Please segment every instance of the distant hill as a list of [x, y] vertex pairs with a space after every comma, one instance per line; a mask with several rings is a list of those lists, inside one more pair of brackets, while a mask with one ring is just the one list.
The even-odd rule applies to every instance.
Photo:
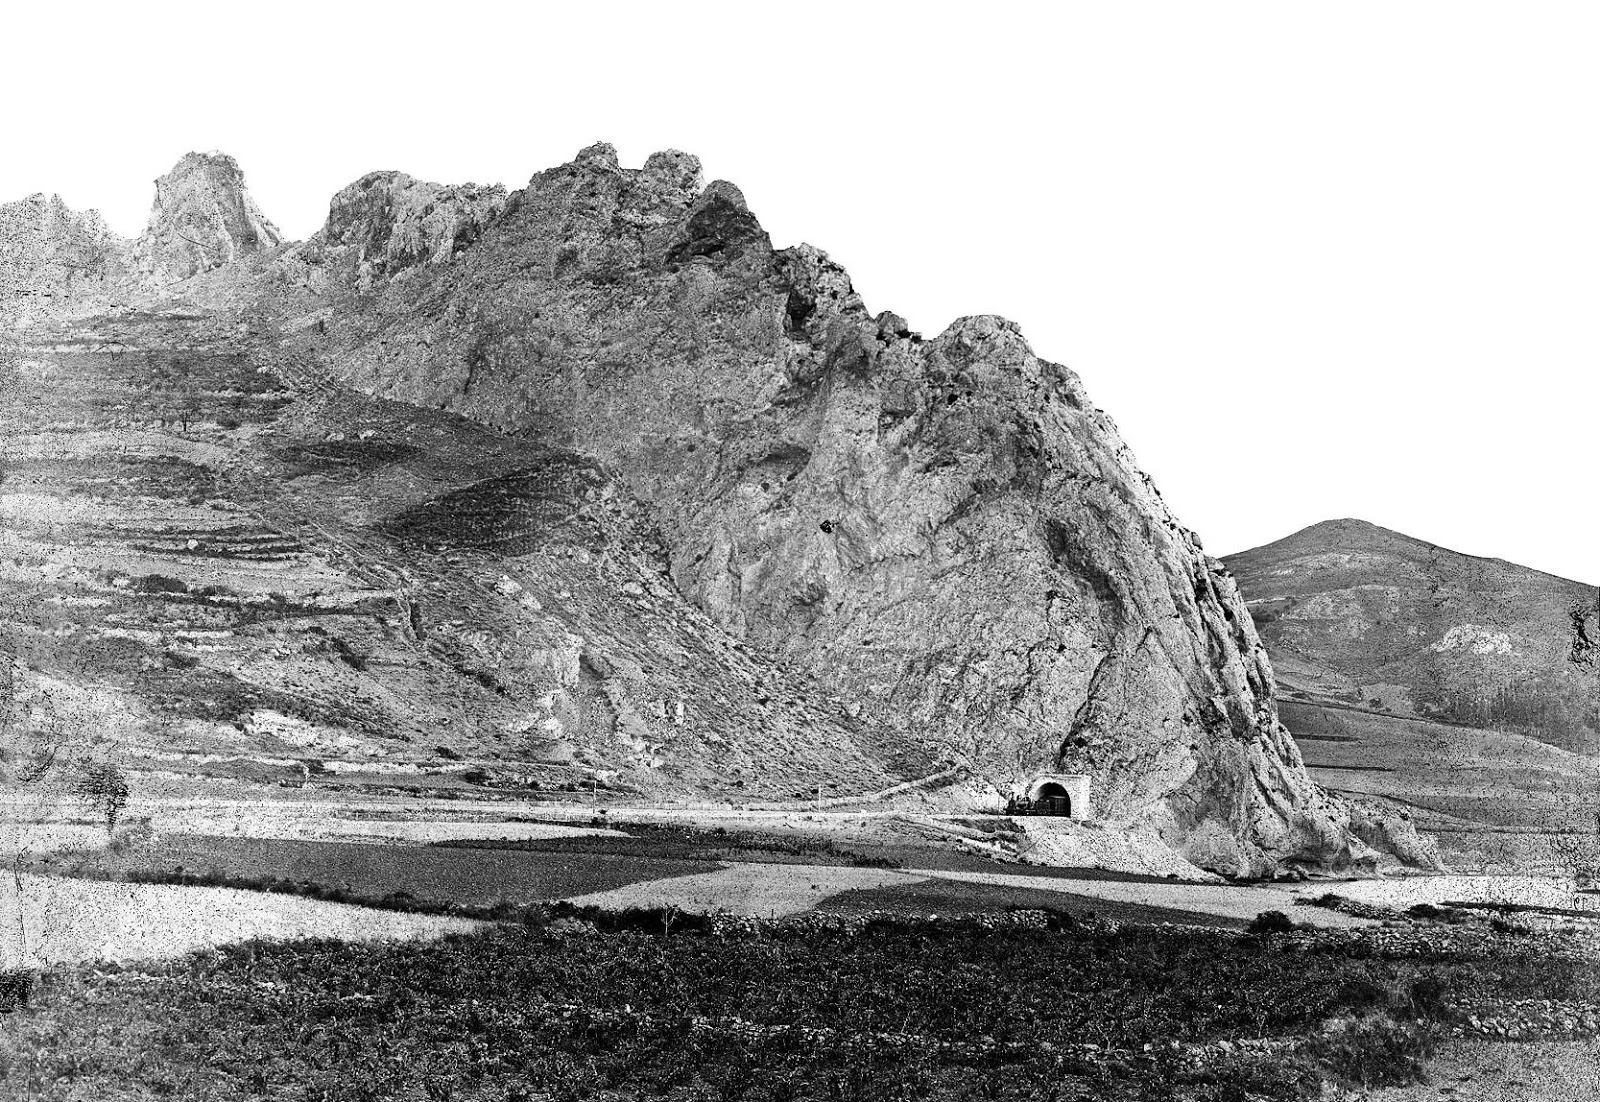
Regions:
[[1279, 541], [1224, 559], [1237, 579], [1289, 699], [1337, 703], [1453, 724], [1521, 733], [1564, 749], [1600, 753], [1600, 718], [1592, 679], [1570, 664], [1572, 608], [1595, 602], [1594, 587], [1500, 560], [1467, 556], [1360, 520], [1342, 519], [1316, 524]]
[[1600, 736], [1594, 675], [1571, 664], [1573, 606], [1594, 606], [1593, 588], [1507, 562], [1464, 555], [1359, 520], [1333, 520], [1314, 525], [1274, 543], [1227, 558], [1273, 662], [1281, 693], [1281, 713], [1315, 779], [1345, 796], [1380, 799], [1412, 813], [1418, 826], [1435, 835], [1447, 864], [1462, 870], [1571, 872], [1600, 866], [1595, 828], [1600, 792]]

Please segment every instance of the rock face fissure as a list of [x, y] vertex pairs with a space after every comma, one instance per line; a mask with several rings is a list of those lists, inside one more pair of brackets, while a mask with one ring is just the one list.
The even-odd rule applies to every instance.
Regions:
[[[987, 802], [1045, 772], [1092, 776], [1096, 816], [1154, 827], [1195, 862], [1230, 872], [1257, 875], [1288, 862], [1340, 867], [1372, 862], [1371, 842], [1404, 832], [1397, 824], [1374, 824], [1314, 786], [1276, 712], [1273, 671], [1231, 576], [1173, 516], [1073, 371], [1037, 357], [1014, 325], [998, 317], [967, 317], [927, 340], [892, 313], [870, 314], [844, 271], [815, 247], [775, 249], [733, 184], [702, 181], [695, 157], [659, 152], [639, 170], [621, 168], [611, 147], [597, 144], [518, 190], [425, 184], [399, 173], [372, 173], [337, 194], [319, 234], [243, 265], [227, 262], [277, 245], [231, 161], [187, 158], [164, 182], [136, 264], [147, 285], [180, 281], [184, 300], [249, 318], [256, 348], [295, 349], [293, 380], [332, 393], [361, 392], [467, 418], [506, 438], [571, 456], [570, 485], [610, 486], [647, 516], [664, 582], [715, 634], [769, 663], [775, 683], [813, 685], [815, 754], [840, 754], [841, 737], [892, 781], [961, 764], [976, 778], [965, 799]], [[382, 517], [368, 530], [387, 547], [508, 559], [529, 553], [528, 532], [561, 528], [560, 494], [519, 468], [452, 486]], [[650, 718], [612, 700], [608, 724], [651, 746]], [[572, 683], [615, 680], [615, 664], [583, 656]], [[759, 679], [748, 691], [762, 701], [774, 692]]]

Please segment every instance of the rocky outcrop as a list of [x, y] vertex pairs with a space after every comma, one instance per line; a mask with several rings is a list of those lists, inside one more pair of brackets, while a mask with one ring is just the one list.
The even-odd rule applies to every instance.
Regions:
[[250, 351], [231, 322], [188, 309], [174, 315], [139, 313], [32, 331], [8, 360], [0, 347], [0, 646], [18, 715], [0, 714], [6, 764], [28, 760], [20, 747], [72, 738], [111, 748], [132, 767], [300, 783], [309, 771], [459, 786], [461, 776], [512, 790], [609, 790], [647, 798], [793, 799], [876, 791], [891, 780], [808, 680], [721, 631], [673, 589], [650, 517], [594, 463], [561, 449], [501, 435], [460, 417], [331, 388], [278, 333]]
[[817, 676], [875, 753], [912, 773], [944, 755], [963, 759], [998, 791], [1041, 770], [1091, 772], [1101, 815], [1152, 825], [1200, 863], [1232, 872], [1261, 872], [1287, 859], [1339, 866], [1368, 860], [1370, 849], [1350, 833], [1347, 809], [1314, 787], [1275, 712], [1273, 672], [1229, 573], [1178, 523], [1072, 371], [1038, 358], [1012, 324], [994, 317], [964, 318], [930, 341], [890, 313], [871, 317], [844, 272], [814, 247], [776, 251], [732, 184], [701, 185], [698, 162], [682, 153], [657, 154], [640, 170], [621, 169], [609, 147], [594, 146], [515, 193], [474, 246], [427, 282], [377, 286], [337, 358], [342, 375], [358, 386], [572, 448], [600, 462], [651, 510], [661, 527], [675, 587], [727, 630]]
[[307, 243], [304, 252], [314, 263], [349, 268], [349, 276], [360, 290], [369, 288], [373, 281], [419, 265], [444, 263], [472, 244], [505, 205], [504, 187], [446, 186], [419, 181], [404, 173], [389, 171], [368, 174], [334, 195], [325, 227]]
[[76, 212], [66, 206], [59, 196], [34, 195], [19, 201], [0, 204], [0, 322], [17, 323], [38, 318], [92, 312], [126, 296], [130, 290], [131, 244], [114, 233], [96, 211]]
[[278, 230], [262, 213], [246, 189], [243, 173], [233, 158], [221, 153], [187, 153], [169, 173], [156, 180], [156, 195], [147, 227], [134, 246], [134, 262], [139, 277], [146, 288], [158, 292], [197, 275], [278, 246], [282, 240]]

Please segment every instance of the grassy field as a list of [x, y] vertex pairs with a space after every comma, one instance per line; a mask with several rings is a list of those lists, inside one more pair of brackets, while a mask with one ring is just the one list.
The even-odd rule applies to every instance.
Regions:
[[651, 860], [730, 861], [895, 867], [905, 863], [900, 856], [889, 855], [882, 847], [850, 848], [823, 836], [785, 835], [753, 829], [706, 828], [688, 825], [639, 822], [610, 823], [600, 816], [590, 822], [622, 833], [514, 840], [491, 838], [465, 839], [433, 843], [441, 847], [479, 851], [495, 850], [555, 854], [622, 856]]
[[[906, 858], [954, 873], [1003, 873], [1041, 885], [976, 884], [934, 879], [885, 885], [855, 872], [896, 868], [902, 861], [878, 851], [848, 852], [823, 839], [628, 823], [629, 835], [447, 842], [429, 846], [173, 834], [152, 842], [109, 850], [65, 851], [34, 856], [25, 867], [39, 875], [252, 889], [401, 910], [499, 918], [529, 904], [574, 897], [594, 898], [626, 888], [630, 905], [656, 905], [677, 891], [668, 881], [729, 870], [727, 875], [702, 889], [728, 908], [769, 915], [820, 904], [827, 913], [856, 914], [877, 909], [912, 915], [968, 915], [1022, 907], [1041, 907], [1120, 920], [1239, 927], [1244, 920], [1167, 907], [1092, 898], [1096, 883], [1144, 883], [1166, 886], [1166, 880], [1100, 871], [1003, 865], [967, 854], [902, 851]], [[1074, 880], [1085, 884], [1083, 896], [1058, 890]], [[791, 866], [761, 873], [750, 865]]]
[[359, 843], [181, 835], [170, 835], [148, 844], [111, 851], [65, 852], [37, 857], [28, 867], [38, 874], [119, 878], [177, 878], [242, 887], [253, 881], [281, 881], [343, 890], [354, 897], [371, 900], [402, 892], [421, 900], [483, 906], [501, 903], [521, 904], [614, 889], [635, 883], [704, 872], [716, 866], [705, 861], [613, 852], [528, 850], [516, 848], [471, 849]]
[[847, 890], [827, 899], [815, 908], [824, 914], [859, 915], [884, 912], [907, 916], [966, 916], [990, 914], [998, 910], [1031, 909], [1053, 910], [1088, 918], [1104, 918], [1119, 922], [1172, 923], [1223, 928], [1244, 928], [1245, 920], [1172, 908], [1125, 903], [1079, 895], [1007, 885], [979, 884], [954, 880], [932, 879], [909, 884]]
[[0, 1085], [15, 1099], [250, 1098], [338, 1102], [654, 1098], [739, 1100], [998, 1099], [1309, 1098], [1324, 1077], [1357, 1083], [1412, 1082], [1454, 1002], [1491, 990], [1499, 997], [1600, 998], [1595, 966], [1553, 966], [1532, 950], [1510, 948], [1397, 958], [1351, 942], [1322, 949], [1291, 937], [1077, 923], [1065, 918], [1052, 929], [884, 920], [856, 930], [778, 925], [738, 937], [686, 923], [672, 933], [590, 932], [513, 927], [426, 944], [360, 947], [324, 942], [237, 946], [158, 967], [62, 969], [0, 985], [12, 1012], [0, 1021]]

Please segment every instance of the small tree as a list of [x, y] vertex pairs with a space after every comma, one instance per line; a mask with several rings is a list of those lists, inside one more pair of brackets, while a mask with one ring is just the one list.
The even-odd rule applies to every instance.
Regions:
[[[1594, 829], [1581, 828], [1552, 839], [1552, 850], [1556, 860], [1561, 864], [1583, 885], [1591, 885], [1600, 879], [1600, 784], [1596, 784], [1588, 791], [1592, 803], [1584, 809], [1584, 817], [1593, 819]], [[1570, 611], [1572, 637], [1569, 662], [1578, 669], [1594, 675], [1600, 665], [1600, 589], [1594, 604], [1576, 602]]]
[[84, 766], [75, 786], [75, 794], [88, 809], [105, 820], [108, 835], [114, 832], [116, 824], [129, 799], [129, 788], [123, 771], [111, 762], [95, 762]]
[[[1593, 607], [1584, 602], [1575, 603], [1569, 611], [1573, 635], [1569, 659], [1572, 664], [1582, 669], [1593, 669], [1597, 664], [1597, 658], [1600, 654], [1600, 642], [1596, 642], [1596, 635], [1600, 633], [1600, 591], [1597, 591], [1597, 600]], [[1597, 631], [1592, 632], [1590, 626], [1592, 620], [1596, 622]]]

